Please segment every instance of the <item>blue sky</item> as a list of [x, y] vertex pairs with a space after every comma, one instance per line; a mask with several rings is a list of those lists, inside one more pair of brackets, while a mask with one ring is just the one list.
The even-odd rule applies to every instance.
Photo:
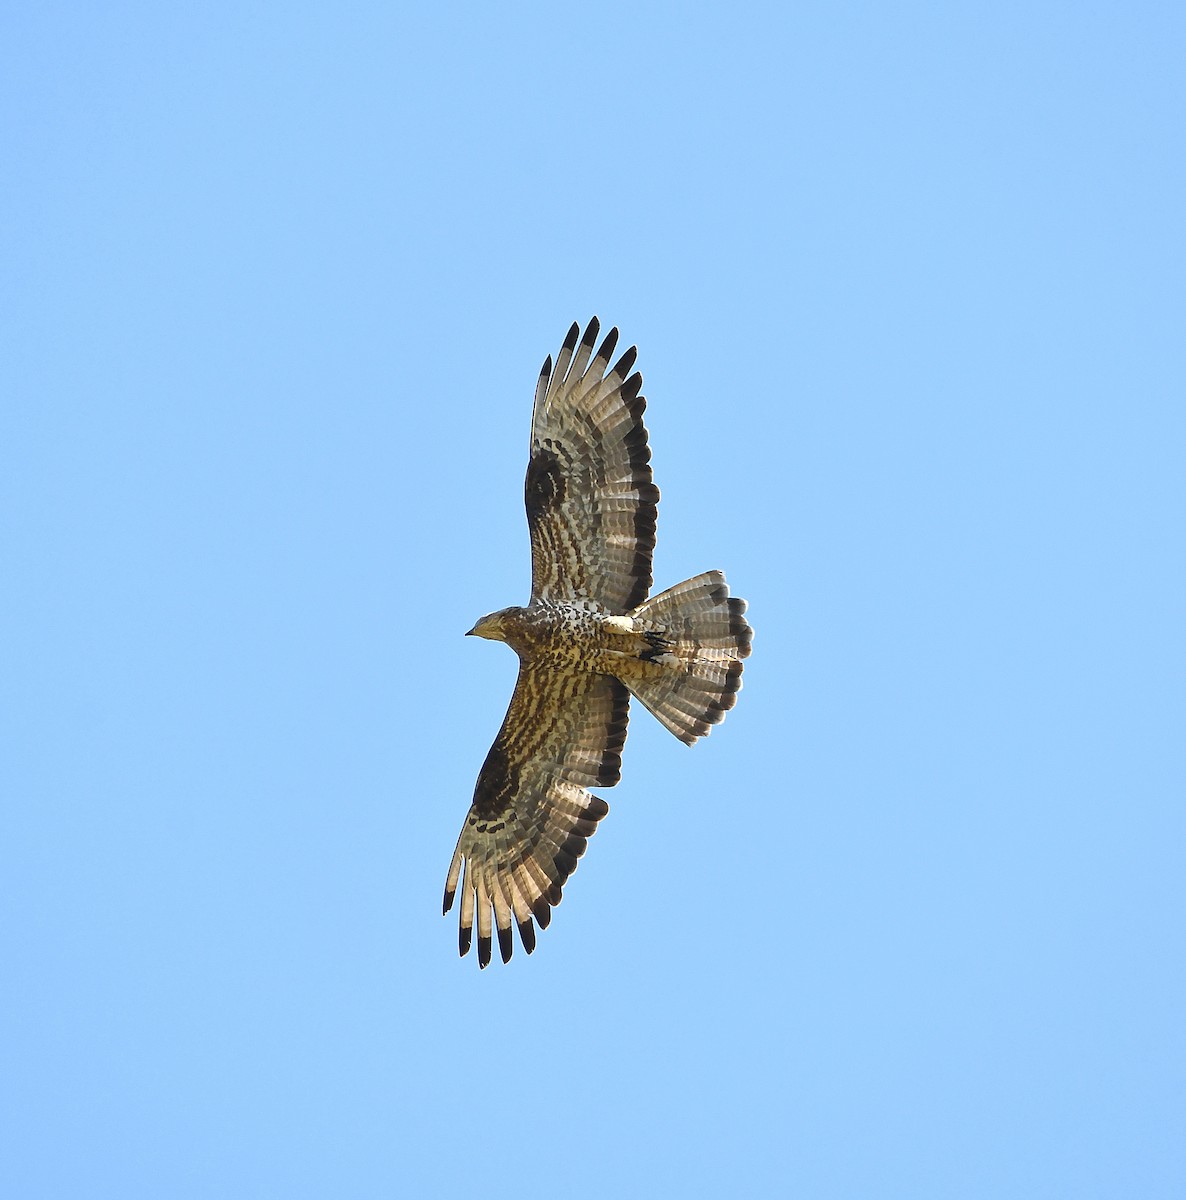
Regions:
[[[1184, 759], [1184, 33], [1177, 4], [480, 6], [11, 5], [0, 21], [4, 180], [0, 193], [1, 822], [0, 1191], [23, 1198], [756, 1195], [815, 1197], [1181, 1196], [1186, 1190], [1186, 763]], [[757, 640], [737, 710], [691, 752], [637, 711], [611, 808], [535, 955], [479, 973], [439, 910], [444, 871], [516, 671], [507, 648], [461, 637], [479, 614], [526, 599], [529, 560], [521, 493], [534, 377], [569, 325], [595, 313], [640, 347], [660, 504], [657, 585], [719, 566], [749, 603]]]

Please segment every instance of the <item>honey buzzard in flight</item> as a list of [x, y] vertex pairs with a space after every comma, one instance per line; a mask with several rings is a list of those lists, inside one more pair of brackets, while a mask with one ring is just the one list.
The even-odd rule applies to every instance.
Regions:
[[631, 373], [637, 349], [630, 347], [607, 373], [619, 336], [612, 328], [594, 355], [600, 325], [594, 317], [583, 334], [574, 322], [553, 365], [549, 356], [536, 386], [525, 494], [532, 554], [532, 594], [528, 607], [510, 607], [483, 617], [469, 633], [508, 643], [521, 658], [518, 678], [505, 720], [485, 760], [449, 870], [443, 903], [446, 914], [461, 887], [459, 945], [462, 956], [470, 949], [476, 915], [480, 967], [490, 963], [494, 927], [504, 963], [512, 957], [512, 921], [528, 954], [535, 948], [534, 918], [543, 929], [608, 805], [585, 788], [618, 783], [631, 694], [687, 745], [706, 735], [734, 704], [752, 637], [743, 600], [730, 596], [723, 572], [711, 570], [649, 598], [659, 490], [653, 484], [639, 372]]

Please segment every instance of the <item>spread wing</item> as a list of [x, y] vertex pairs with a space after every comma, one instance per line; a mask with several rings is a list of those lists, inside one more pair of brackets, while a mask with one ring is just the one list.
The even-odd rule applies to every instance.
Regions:
[[525, 497], [532, 549], [532, 597], [551, 600], [589, 599], [612, 612], [627, 612], [646, 598], [652, 581], [651, 568], [659, 493], [653, 482], [647, 434], [642, 418], [645, 407], [641, 373], [630, 373], [637, 354], [632, 346], [606, 374], [619, 334], [612, 328], [593, 357], [600, 324], [593, 317], [577, 345], [579, 327], [574, 322], [552, 368], [551, 357], [545, 363], [536, 389]]
[[532, 917], [544, 929], [598, 822], [609, 810], [605, 802], [586, 791], [586, 786], [613, 786], [620, 778], [621, 752], [626, 736], [629, 693], [615, 678], [584, 672], [565, 673], [522, 665], [507, 715], [482, 768], [448, 874], [443, 909], [447, 913], [461, 887], [459, 946], [462, 956], [470, 950], [476, 909], [479, 965], [484, 968], [492, 958], [492, 910], [503, 962], [512, 956], [512, 918], [517, 925], [524, 948], [530, 954], [536, 944]]

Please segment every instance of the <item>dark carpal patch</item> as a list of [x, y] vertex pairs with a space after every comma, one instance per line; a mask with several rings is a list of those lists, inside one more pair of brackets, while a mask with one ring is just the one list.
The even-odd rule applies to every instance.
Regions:
[[525, 504], [529, 520], [534, 521], [552, 506], [562, 503], [565, 495], [565, 481], [560, 460], [549, 446], [545, 445], [536, 449], [530, 460], [525, 482]]
[[520, 785], [518, 764], [509, 759], [501, 733], [489, 750], [476, 786], [470, 818], [476, 823], [479, 817], [486, 821], [505, 815], [513, 798], [518, 794]]
[[[583, 331], [573, 323], [555, 360], [546, 359], [536, 383], [524, 495], [533, 552], [531, 605], [500, 610], [487, 632], [508, 643], [521, 660], [513, 700], [482, 768], [450, 866], [443, 901], [445, 912], [461, 899], [457, 947], [462, 955], [475, 948], [480, 967], [513, 957], [515, 928], [525, 952], [530, 955], [609, 805], [585, 787], [612, 787], [620, 780], [632, 693], [676, 736], [689, 745], [707, 734], [734, 704], [751, 638], [744, 601], [731, 596], [720, 571], [697, 576], [643, 605], [651, 586], [658, 502], [644, 417], [646, 404], [634, 346], [627, 348], [607, 374], [620, 338], [615, 327], [599, 342], [600, 324], [594, 317]], [[623, 642], [602, 626], [606, 615], [636, 615], [646, 617], [637, 628], [643, 639]], [[603, 643], [632, 648], [611, 662], [624, 676], [601, 674]]]

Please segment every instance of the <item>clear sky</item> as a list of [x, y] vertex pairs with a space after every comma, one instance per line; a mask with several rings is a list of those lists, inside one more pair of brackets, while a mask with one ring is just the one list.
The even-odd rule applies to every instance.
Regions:
[[[1093, 4], [9, 5], [0, 19], [3, 179], [0, 189], [0, 955], [0, 1194], [16, 1198], [795, 1196], [815, 1199], [1186, 1196], [1186, 760], [1184, 756], [1186, 16], [1179, 3]], [[509, 649], [461, 636], [481, 613], [527, 599], [529, 559], [521, 492], [534, 378], [571, 323], [595, 314], [640, 347], [660, 504], [657, 584], [719, 566], [749, 604], [757, 639], [737, 709], [692, 751], [636, 710], [620, 787], [536, 954], [479, 972], [439, 909], [447, 862], [516, 674]]]

